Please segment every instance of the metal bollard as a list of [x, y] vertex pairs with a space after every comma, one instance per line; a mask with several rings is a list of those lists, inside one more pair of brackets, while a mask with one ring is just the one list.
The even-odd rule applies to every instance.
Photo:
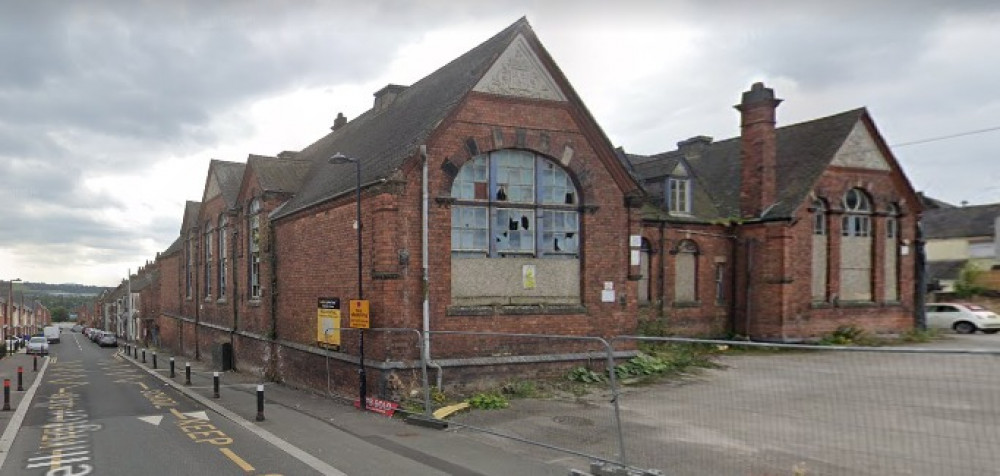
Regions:
[[219, 373], [214, 371], [213, 376], [213, 383], [214, 393], [213, 397], [216, 398], [220, 398], [219, 384], [220, 382]]
[[10, 379], [6, 378], [3, 380], [4, 388], [4, 401], [2, 410], [7, 411], [11, 410], [10, 405]]
[[142, 363], [146, 363], [146, 350], [144, 349], [142, 349]]
[[33, 371], [37, 372], [38, 368], [37, 359], [37, 355], [36, 355], [34, 356], [33, 357]]
[[157, 369], [158, 368], [157, 363], [157, 356], [156, 352], [152, 352], [152, 357], [153, 369]]
[[189, 362], [185, 364], [185, 372], [186, 374], [185, 385], [191, 385], [191, 369], [190, 364]]
[[170, 378], [174, 378], [175, 376], [175, 361], [174, 357], [170, 357]]
[[256, 421], [264, 421], [264, 385], [260, 384], [257, 387], [257, 410]]
[[24, 391], [23, 386], [23, 369], [20, 365], [17, 368], [17, 380], [18, 384], [17, 391]]

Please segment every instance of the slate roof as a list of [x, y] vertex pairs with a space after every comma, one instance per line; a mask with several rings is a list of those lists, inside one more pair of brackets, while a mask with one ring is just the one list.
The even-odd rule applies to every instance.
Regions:
[[[804, 202], [815, 183], [830, 163], [858, 121], [868, 114], [863, 107], [823, 118], [776, 128], [776, 168], [777, 202], [764, 218], [790, 218]], [[694, 187], [692, 214], [702, 221], [740, 217], [739, 199], [742, 167], [740, 137], [708, 143], [699, 155], [685, 158], [679, 150], [644, 157], [629, 155], [633, 170], [649, 195], [660, 200], [657, 204], [662, 204], [662, 182], [680, 160], [688, 164]], [[671, 220], [684, 218], [670, 215]], [[663, 212], [659, 217], [668, 218]]]
[[938, 280], [957, 280], [960, 276], [961, 271], [967, 261], [965, 260], [945, 260], [943, 261], [931, 261], [926, 264], [928, 282], [932, 282]]
[[303, 159], [293, 158], [280, 158], [257, 155], [249, 155], [247, 164], [255, 170], [261, 187], [266, 191], [293, 194], [299, 191], [308, 175], [312, 162]]
[[196, 227], [199, 221], [198, 219], [200, 212], [201, 202], [187, 201], [185, 205], [185, 212], [182, 224], [182, 235], [186, 234], [187, 227]]
[[526, 19], [522, 18], [486, 41], [400, 92], [388, 108], [380, 110], [371, 109], [302, 150], [295, 158], [312, 163], [306, 180], [299, 192], [273, 214], [274, 220], [354, 190], [356, 182], [354, 163], [329, 164], [328, 159], [338, 152], [361, 160], [361, 181], [364, 186], [388, 177], [416, 153], [417, 149], [471, 90], [518, 34], [524, 34], [526, 38], [535, 38]]
[[183, 243], [182, 236], [178, 236], [172, 244], [162, 252], [160, 253], [160, 257], [166, 257], [181, 251]]
[[217, 160], [213, 159], [210, 164], [210, 170], [214, 171], [218, 179], [219, 187], [227, 208], [234, 208], [236, 205], [246, 164], [235, 162]]
[[948, 208], [942, 208], [925, 210], [921, 221], [923, 228], [923, 234], [926, 239], [940, 239], [974, 237], [985, 237], [994, 235], [995, 220], [1000, 214], [1000, 203], [994, 204]]

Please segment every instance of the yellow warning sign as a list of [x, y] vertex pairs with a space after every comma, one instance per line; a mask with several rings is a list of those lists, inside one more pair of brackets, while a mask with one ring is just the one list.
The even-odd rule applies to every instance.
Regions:
[[370, 328], [369, 300], [351, 300], [349, 307], [349, 323], [351, 328], [357, 328], [366, 329]]

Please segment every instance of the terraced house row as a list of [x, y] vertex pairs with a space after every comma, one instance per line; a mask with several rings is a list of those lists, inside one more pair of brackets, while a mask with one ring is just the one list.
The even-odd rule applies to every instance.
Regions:
[[366, 357], [371, 385], [389, 394], [413, 376], [422, 352], [441, 376], [485, 376], [575, 365], [587, 353], [574, 341], [490, 338], [487, 333], [547, 334], [606, 337], [635, 334], [642, 318], [679, 335], [712, 336], [739, 335], [761, 340], [794, 341], [813, 339], [844, 325], [857, 325], [878, 333], [897, 333], [913, 327], [916, 225], [921, 210], [916, 194], [864, 108], [794, 125], [777, 126], [778, 97], [760, 82], [744, 92], [734, 112], [735, 138], [694, 137], [661, 154], [640, 157], [614, 147], [524, 18], [491, 38], [410, 86], [390, 85], [376, 92], [372, 108], [352, 120], [338, 114], [329, 133], [300, 151], [248, 156], [244, 162], [210, 161], [201, 199], [187, 203], [177, 240], [132, 278], [142, 305], [118, 306], [112, 318], [130, 320], [135, 335], [197, 358], [217, 358], [231, 349], [235, 368], [311, 387], [355, 388], [359, 333], [324, 331], [324, 310], [341, 301], [342, 327], [347, 327], [347, 301], [362, 297], [370, 302], [370, 327], [396, 331], [371, 331]]

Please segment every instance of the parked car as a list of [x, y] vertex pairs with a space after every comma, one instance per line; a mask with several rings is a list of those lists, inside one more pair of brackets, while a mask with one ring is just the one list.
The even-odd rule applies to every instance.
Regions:
[[26, 346], [26, 354], [48, 355], [49, 349], [48, 339], [43, 336], [34, 336], [29, 339]]
[[72, 332], [78, 333], [82, 332], [83, 328], [81, 325], [75, 325], [71, 327]]
[[980, 331], [989, 334], [1000, 332], [1000, 315], [978, 305], [969, 303], [933, 303], [925, 305], [928, 328], [951, 329], [960, 334], [968, 334]]
[[115, 335], [111, 332], [104, 331], [106, 332], [101, 332], [97, 339], [98, 345], [102, 347], [108, 346], [117, 347], [117, 339]]

